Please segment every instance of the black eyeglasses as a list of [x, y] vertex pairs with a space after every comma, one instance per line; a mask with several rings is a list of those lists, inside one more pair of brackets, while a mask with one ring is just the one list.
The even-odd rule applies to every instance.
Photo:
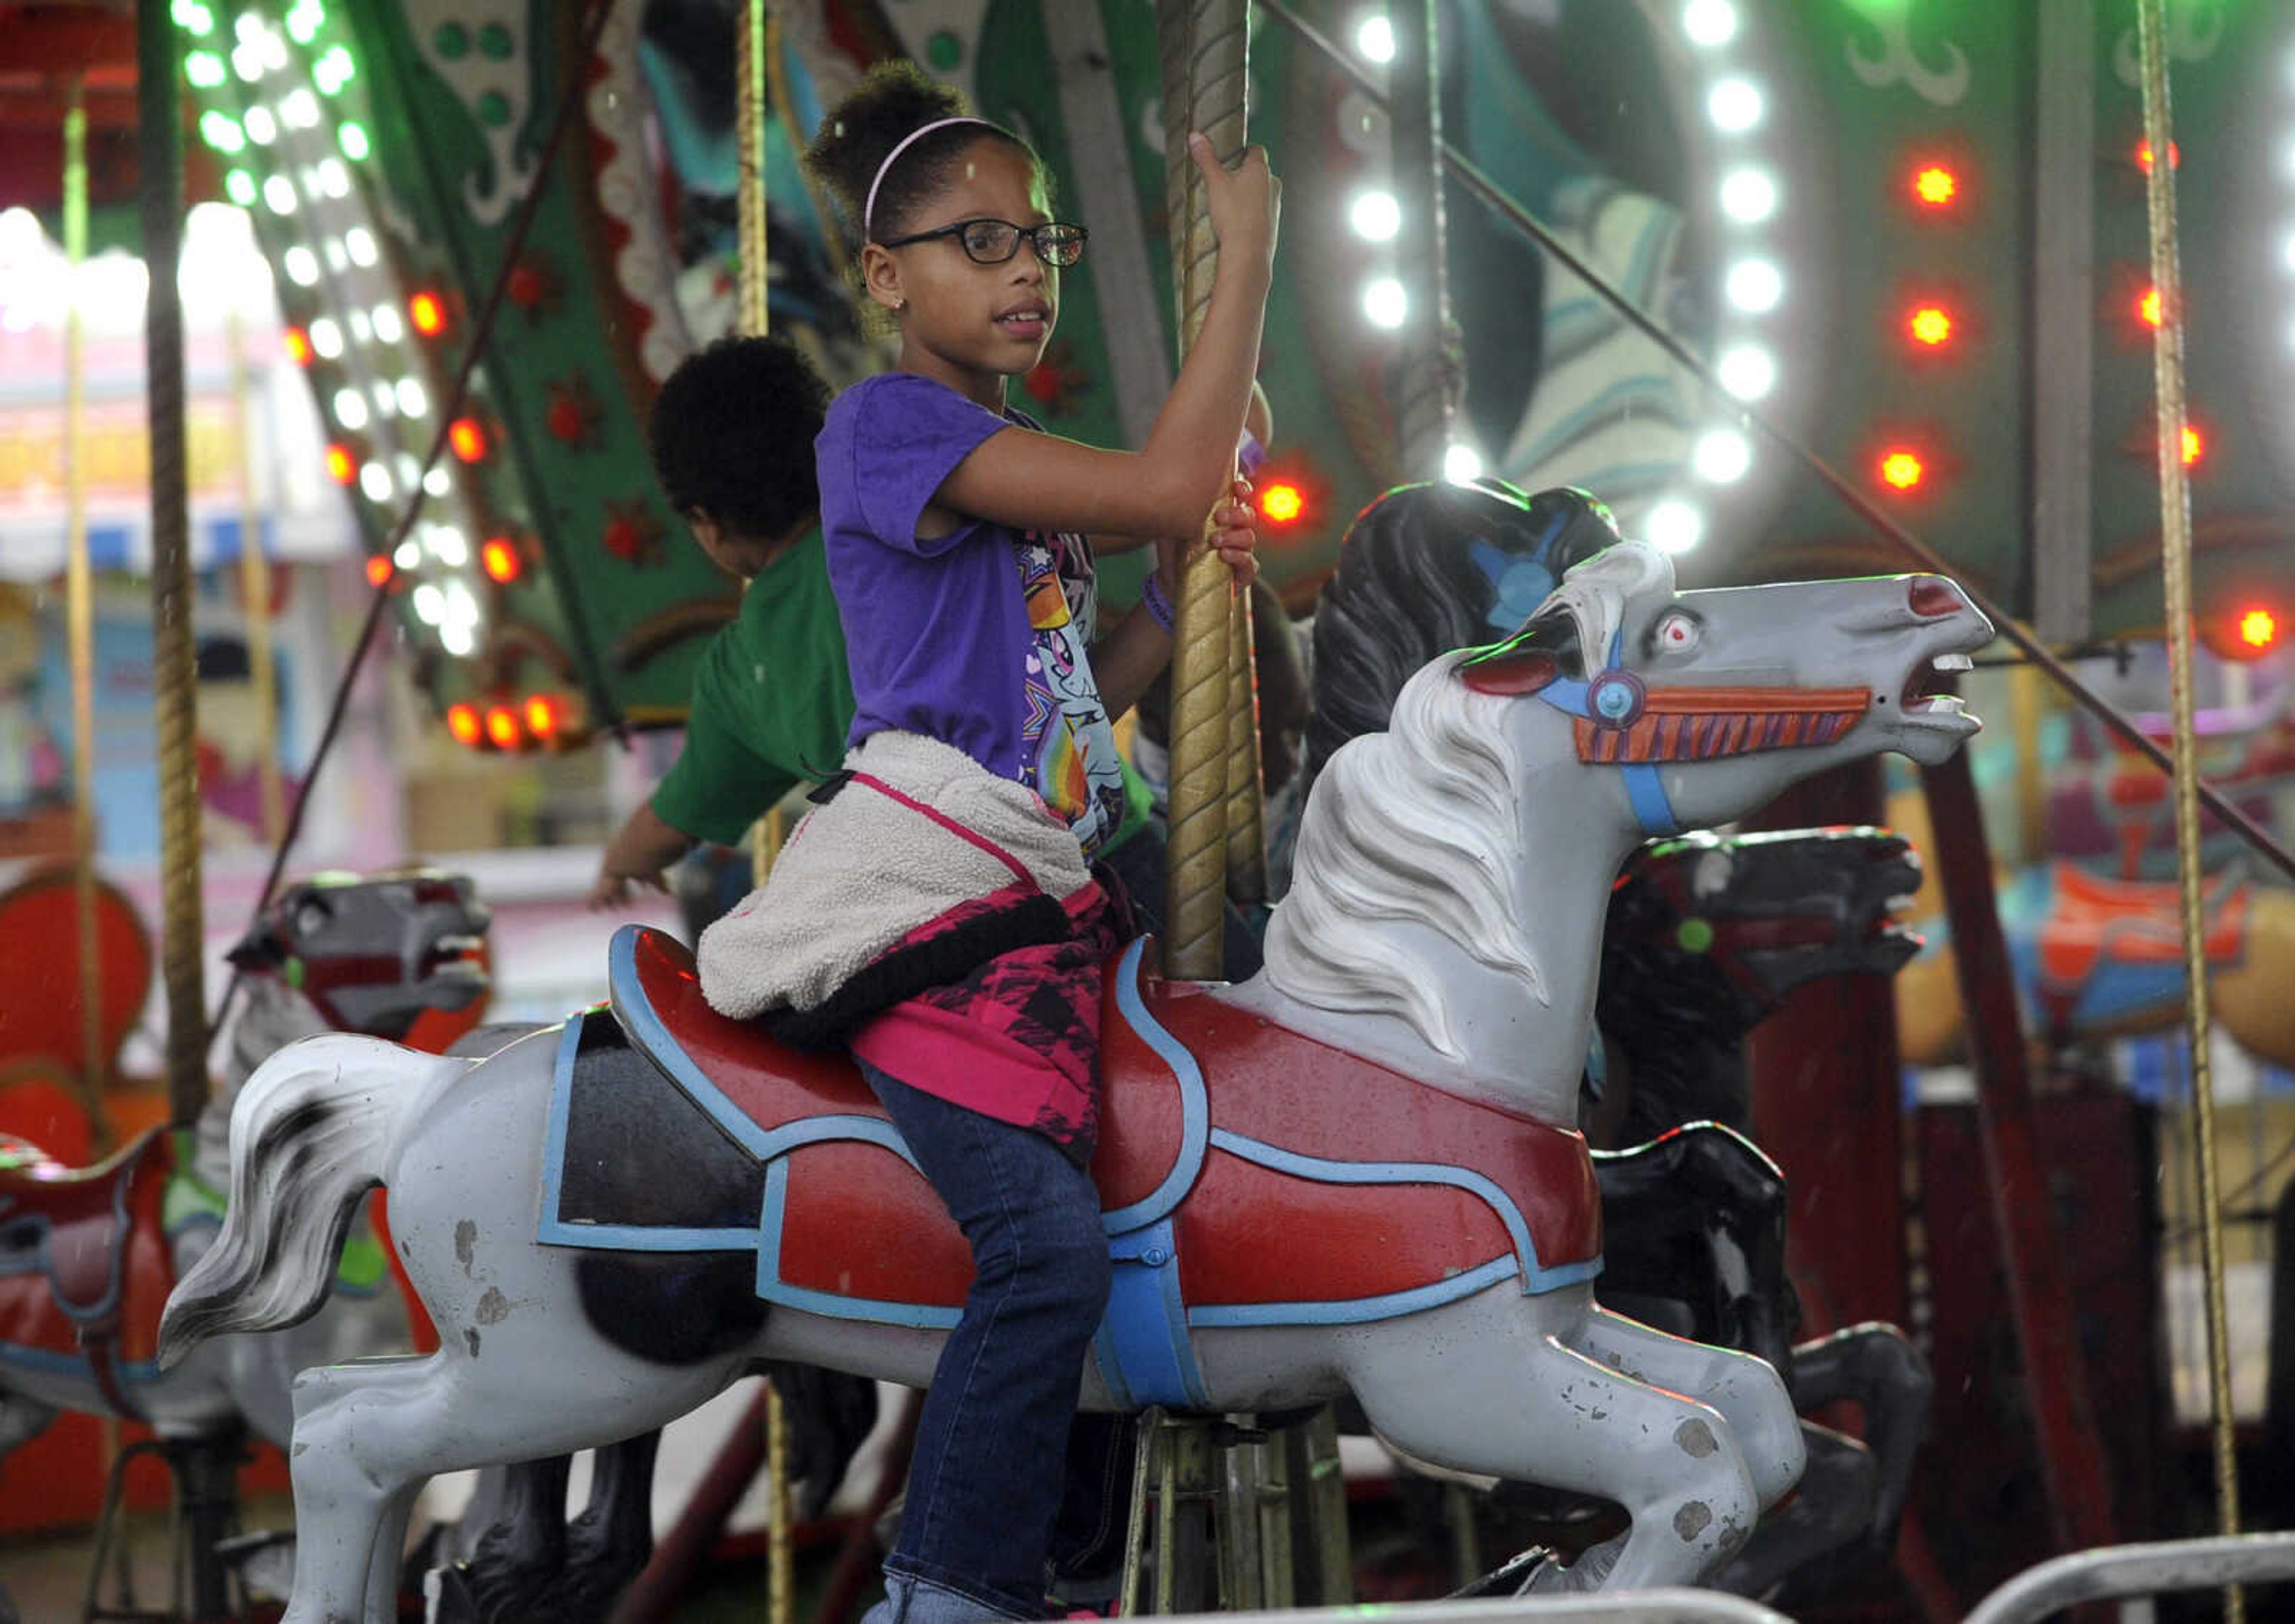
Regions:
[[1013, 259], [1023, 239], [1026, 240], [1040, 264], [1063, 269], [1079, 263], [1089, 234], [1083, 226], [1057, 222], [1025, 227], [994, 218], [972, 218], [879, 244], [887, 249], [946, 237], [955, 237], [969, 259], [979, 265], [995, 265]]

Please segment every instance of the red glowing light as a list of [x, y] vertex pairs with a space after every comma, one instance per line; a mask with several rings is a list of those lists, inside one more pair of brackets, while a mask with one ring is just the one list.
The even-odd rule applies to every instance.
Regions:
[[2140, 298], [2137, 308], [2139, 319], [2146, 325], [2155, 329], [2160, 326], [2163, 317], [2162, 303], [2160, 292], [2156, 288], [2148, 288]]
[[476, 746], [481, 741], [484, 730], [479, 714], [475, 706], [466, 702], [459, 702], [448, 707], [445, 719], [451, 735], [457, 742], [466, 746]]
[[357, 459], [347, 445], [339, 442], [329, 445], [324, 453], [324, 461], [327, 472], [337, 483], [347, 486], [357, 477]]
[[514, 543], [497, 536], [484, 542], [481, 550], [482, 567], [488, 577], [500, 583], [508, 584], [518, 578], [522, 567], [519, 553]]
[[494, 745], [502, 749], [515, 748], [520, 742], [522, 738], [519, 717], [513, 710], [501, 706], [488, 708], [485, 719], [486, 736]]
[[395, 572], [392, 559], [385, 553], [369, 556], [364, 564], [364, 572], [369, 583], [380, 589], [390, 581]]
[[1940, 164], [1930, 164], [1920, 167], [1913, 176], [1911, 185], [1914, 197], [1921, 205], [1932, 208], [1940, 208], [1948, 206], [1956, 199], [1959, 190], [1958, 177], [1953, 169]]
[[443, 300], [434, 293], [426, 290], [417, 292], [409, 300], [409, 318], [417, 332], [427, 338], [435, 337], [443, 332], [447, 325], [447, 313]]
[[1918, 454], [1909, 450], [1899, 448], [1885, 453], [1879, 462], [1878, 471], [1884, 483], [1899, 491], [1908, 492], [1922, 483], [1926, 472], [1924, 461]]
[[1271, 485], [1261, 494], [1258, 507], [1260, 514], [1272, 524], [1284, 525], [1295, 522], [1303, 515], [1306, 505], [1303, 494], [1297, 485], [1285, 482]]
[[290, 359], [298, 365], [308, 365], [312, 359], [314, 352], [311, 341], [306, 330], [299, 327], [288, 327], [282, 334], [283, 346]]
[[2253, 606], [2243, 610], [2238, 617], [2237, 631], [2241, 644], [2258, 652], [2268, 649], [2276, 643], [2279, 629], [2275, 616], [2268, 608]]
[[[2148, 139], [2139, 141], [2135, 160], [2141, 172], [2147, 175], [2152, 173], [2154, 161], [2153, 151]], [[2171, 170], [2180, 170], [2180, 151], [2178, 143], [2171, 141], [2169, 147], [2169, 159]]]
[[525, 706], [526, 726], [536, 739], [547, 742], [555, 737], [559, 729], [559, 712], [555, 702], [547, 695], [535, 695], [528, 698]]
[[2186, 424], [2182, 432], [2182, 462], [2187, 467], [2198, 464], [2204, 453], [2204, 443], [2201, 433], [2196, 428]]
[[1940, 306], [1926, 305], [1915, 309], [1907, 320], [1907, 331], [1911, 338], [1920, 345], [1933, 348], [1944, 345], [1951, 336], [1954, 325], [1950, 313]]
[[488, 440], [484, 426], [475, 418], [466, 416], [454, 420], [449, 428], [449, 444], [454, 454], [464, 462], [475, 462], [484, 458], [488, 452]]

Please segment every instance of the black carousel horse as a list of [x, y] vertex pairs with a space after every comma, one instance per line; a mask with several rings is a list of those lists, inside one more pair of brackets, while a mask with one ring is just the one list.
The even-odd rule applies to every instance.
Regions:
[[[1888, 918], [1890, 902], [1917, 888], [1919, 865], [1903, 840], [1875, 829], [1833, 829], [1724, 838], [1703, 833], [1653, 843], [1630, 861], [1613, 896], [1605, 936], [1597, 1020], [1624, 1074], [1588, 1112], [1619, 1119], [1629, 1149], [1595, 1155], [1604, 1205], [1606, 1265], [1597, 1293], [1605, 1305], [1678, 1334], [1753, 1351], [1779, 1369], [1804, 1412], [1847, 1398], [1864, 1410], [1864, 1440], [1803, 1422], [1810, 1458], [1802, 1492], [1768, 1521], [1719, 1582], [1741, 1593], [1785, 1598], [1814, 1596], [1847, 1568], [1891, 1548], [1928, 1406], [1927, 1365], [1896, 1326], [1869, 1324], [1795, 1345], [1801, 1308], [1785, 1269], [1785, 1181], [1752, 1142], [1744, 1039], [1796, 986], [1818, 976], [1853, 972], [1893, 975], [1920, 945]], [[1401, 682], [1436, 653], [1511, 636], [1569, 568], [1619, 539], [1609, 511], [1593, 496], [1566, 487], [1529, 496], [1497, 480], [1404, 486], [1358, 517], [1316, 610], [1309, 780], [1347, 739], [1384, 728]]]

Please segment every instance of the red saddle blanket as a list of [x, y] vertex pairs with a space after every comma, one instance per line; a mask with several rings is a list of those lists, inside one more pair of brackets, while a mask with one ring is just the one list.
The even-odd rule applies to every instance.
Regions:
[[[1137, 945], [1108, 965], [1103, 1024], [1100, 1137], [1092, 1170], [1115, 1234], [1170, 1219], [1183, 1302], [1198, 1324], [1221, 1306], [1346, 1303], [1424, 1292], [1471, 1274], [1487, 1283], [1516, 1270], [1530, 1291], [1589, 1279], [1598, 1268], [1601, 1217], [1593, 1166], [1581, 1136], [1444, 1092], [1271, 1023], [1201, 984], [1141, 978]], [[732, 1109], [771, 1137], [782, 1179], [778, 1213], [768, 1211], [764, 1292], [944, 1309], [960, 1307], [972, 1274], [966, 1245], [927, 1183], [887, 1146], [846, 1136], [809, 1140], [805, 1118], [886, 1119], [871, 1090], [845, 1057], [797, 1053], [708, 1008], [685, 949], [649, 930], [616, 954], [615, 1011], [630, 1035], [708, 1110]]]
[[148, 1364], [155, 1356], [158, 1323], [173, 1284], [173, 1267], [161, 1224], [161, 1201], [173, 1161], [169, 1147], [160, 1131], [153, 1129], [96, 1168], [65, 1169], [20, 1139], [0, 1139], [0, 1342], [12, 1350], [86, 1358], [86, 1337], [116, 1338], [110, 1356], [127, 1366]]

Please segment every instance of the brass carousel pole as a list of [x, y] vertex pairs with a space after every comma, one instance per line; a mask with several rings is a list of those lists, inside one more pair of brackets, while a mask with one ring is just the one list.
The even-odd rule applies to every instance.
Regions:
[[[771, 41], [773, 34], [771, 0], [747, 0], [739, 13], [737, 135], [738, 144], [739, 310], [740, 330], [748, 336], [764, 336], [769, 329], [768, 229], [765, 170]], [[780, 1389], [767, 1376], [764, 1403], [768, 1535], [769, 1617], [772, 1624], [788, 1624], [793, 1615], [794, 1578], [790, 1507], [788, 1486], [788, 1430]], [[763, 885], [784, 838], [782, 816], [778, 807], [767, 811], [751, 828], [751, 853], [754, 883]]]
[[167, 1069], [173, 1124], [189, 1128], [196, 1120], [208, 1097], [199, 794], [196, 763], [196, 666], [192, 626], [192, 592], [186, 477], [184, 340], [178, 276], [183, 224], [181, 129], [174, 23], [166, 7], [148, 3], [136, 7], [141, 231], [149, 279], [145, 324], [151, 520], [154, 697], [159, 783], [163, 907], [161, 966], [167, 1002]]
[[[2225, 1288], [2224, 1247], [2209, 1054], [2210, 1013], [2206, 967], [2193, 675], [2192, 519], [2183, 452], [2186, 417], [2181, 283], [2163, 0], [2138, 0], [2144, 132], [2151, 151], [2168, 159], [2152, 163], [2146, 175], [2152, 273], [2162, 312], [2154, 343], [2165, 608], [2170, 659], [2175, 808], [2196, 1134], [2214, 1454], [2220, 1532], [2238, 1532], [2239, 1505]], [[2242, 1624], [2245, 1615], [2242, 1590], [2233, 1585], [2225, 1590], [2227, 1624]]]
[[73, 757], [73, 842], [82, 1033], [80, 1086], [98, 1155], [110, 1150], [113, 1136], [102, 1095], [107, 1057], [103, 1054], [96, 855], [94, 690], [93, 583], [85, 517], [86, 469], [83, 326], [76, 274], [87, 252], [85, 83], [76, 75], [70, 85], [64, 126], [62, 232], [66, 261], [73, 274], [65, 314], [65, 371], [64, 479], [66, 507], [68, 648], [71, 676]]
[[[1232, 574], [1201, 536], [1188, 548], [1180, 589], [1170, 708], [1170, 828], [1164, 954], [1165, 973], [1180, 979], [1214, 979], [1222, 968], [1222, 903], [1229, 864], [1230, 759], [1237, 729], [1235, 688], [1245, 689], [1240, 709], [1251, 709], [1247, 605], [1234, 589]], [[1245, 143], [1248, 17], [1246, 0], [1161, 0], [1158, 13], [1167, 135], [1167, 202], [1178, 193], [1185, 207], [1172, 218], [1180, 355], [1192, 347], [1207, 311], [1217, 262], [1205, 188], [1184, 151], [1185, 133], [1200, 128], [1219, 153], [1238, 153]], [[1247, 824], [1256, 828], [1256, 739], [1251, 730]], [[1239, 633], [1232, 623], [1239, 613], [1246, 622]]]

